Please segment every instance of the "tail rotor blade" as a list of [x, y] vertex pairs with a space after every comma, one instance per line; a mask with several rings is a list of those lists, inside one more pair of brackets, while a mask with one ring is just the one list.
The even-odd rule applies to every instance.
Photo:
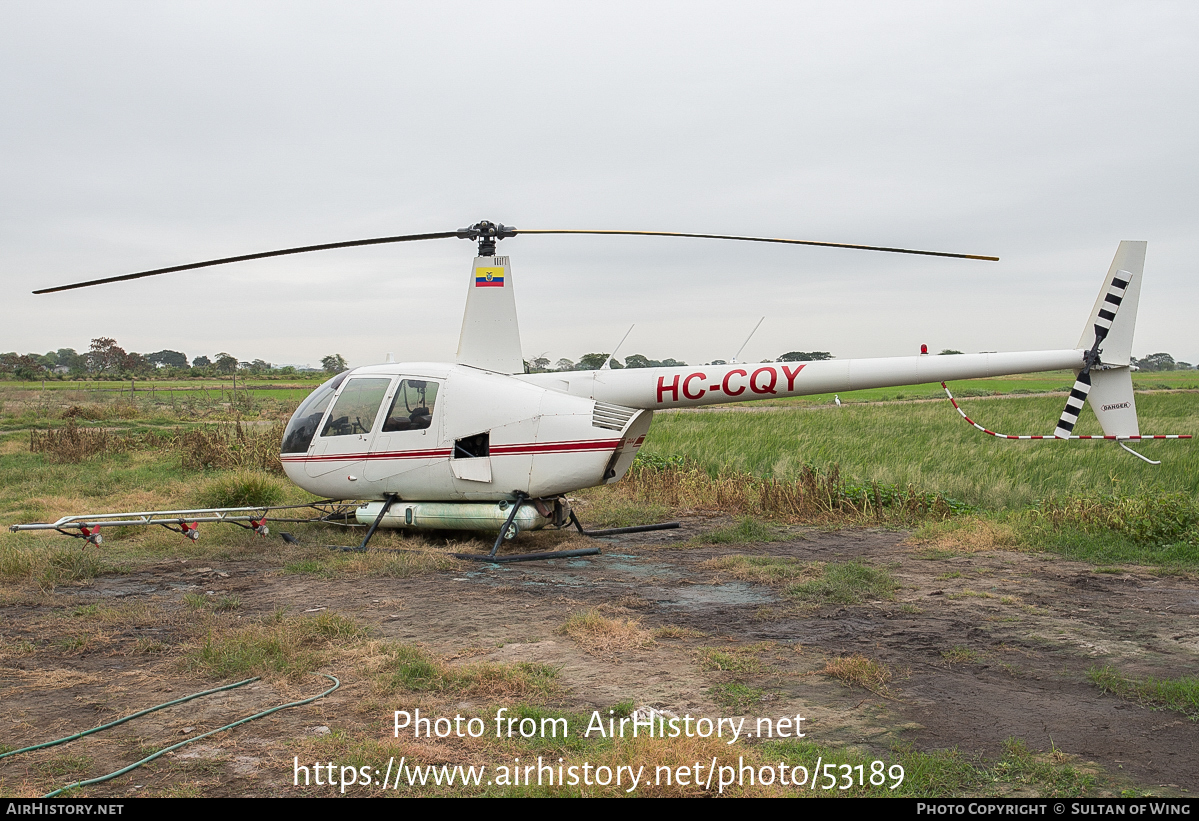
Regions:
[[1091, 348], [1085, 355], [1083, 368], [1080, 372], [1072, 388], [1054, 434], [1055, 438], [1069, 438], [1072, 432], [1091, 389], [1090, 371], [1099, 361], [1101, 343], [1107, 337], [1133, 275], [1129, 271], [1118, 270], [1110, 282], [1103, 302], [1096, 316], [1094, 325], [1095, 339]]
[[1054, 437], [1068, 439], [1073, 431], [1091, 388], [1091, 379], [1088, 367], [1079, 374], [1070, 393], [1065, 407], [1054, 433]]
[[1129, 271], [1119, 270], [1113, 278], [1104, 299], [1104, 303], [1100, 308], [1095, 321], [1096, 342], [1097, 344], [1107, 337], [1133, 275]]

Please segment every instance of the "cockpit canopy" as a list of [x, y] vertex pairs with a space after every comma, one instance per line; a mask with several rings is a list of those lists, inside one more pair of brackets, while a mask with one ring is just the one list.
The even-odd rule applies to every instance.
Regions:
[[350, 372], [345, 371], [322, 384], [305, 399], [296, 410], [285, 429], [282, 446], [282, 453], [307, 453], [319, 425], [334, 395]]
[[[320, 434], [321, 438], [370, 433], [393, 378], [362, 375], [353, 378], [342, 390]], [[404, 378], [398, 383], [380, 431], [390, 433], [412, 430], [425, 430], [431, 426], [439, 383], [431, 380]], [[299, 406], [285, 430], [282, 449], [283, 454], [305, 453], [309, 449], [333, 397], [349, 375], [347, 371], [322, 384]]]

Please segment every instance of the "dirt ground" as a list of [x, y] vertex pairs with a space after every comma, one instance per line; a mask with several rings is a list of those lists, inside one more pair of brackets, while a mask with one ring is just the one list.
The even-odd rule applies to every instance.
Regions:
[[[1009, 738], [1021, 739], [1035, 751], [1056, 751], [1118, 785], [1178, 796], [1199, 790], [1199, 724], [1176, 712], [1158, 711], [1100, 692], [1086, 673], [1105, 664], [1133, 677], [1194, 675], [1199, 657], [1199, 580], [1138, 568], [1096, 568], [1048, 556], [998, 550], [964, 553], [906, 544], [906, 532], [795, 530], [785, 542], [696, 546], [693, 537], [726, 521], [692, 517], [681, 529], [601, 539], [602, 556], [511, 565], [472, 564], [409, 578], [333, 578], [281, 572], [279, 563], [265, 559], [169, 561], [46, 594], [10, 591], [0, 602], [0, 741], [10, 749], [58, 737], [214, 685], [182, 667], [172, 647], [190, 626], [184, 595], [237, 596], [241, 605], [230, 619], [252, 621], [272, 614], [339, 613], [371, 627], [373, 638], [419, 645], [454, 662], [539, 662], [558, 669], [557, 707], [583, 713], [625, 702], [690, 715], [802, 716], [808, 740], [833, 748], [853, 747], [881, 756], [901, 744], [921, 750], [951, 749], [998, 761]], [[342, 688], [320, 702], [284, 711], [188, 747], [92, 791], [92, 795], [293, 795], [293, 755], [327, 732], [390, 736], [392, 711], [409, 704], [377, 695], [368, 676], [325, 668], [342, 676]], [[312, 676], [300, 681], [268, 680], [160, 712], [56, 749], [0, 760], [0, 792], [33, 796], [78, 779], [109, 772], [157, 749], [251, 713], [319, 692], [326, 686]], [[862, 562], [890, 572], [901, 585], [893, 600], [816, 607], [787, 599], [778, 587], [733, 579], [705, 562], [736, 553], [788, 557], [803, 561]], [[597, 655], [561, 632], [569, 616], [594, 608], [658, 633], [648, 646]], [[756, 662], [736, 679], [762, 695], [757, 702], [733, 712], [713, 694], [732, 675], [703, 663], [702, 647], [752, 654]], [[894, 674], [886, 688], [855, 688], [820, 672], [831, 659], [854, 654], [879, 662]], [[89, 604], [141, 608], [117, 630], [73, 640]], [[449, 708], [470, 711], [468, 699]]]

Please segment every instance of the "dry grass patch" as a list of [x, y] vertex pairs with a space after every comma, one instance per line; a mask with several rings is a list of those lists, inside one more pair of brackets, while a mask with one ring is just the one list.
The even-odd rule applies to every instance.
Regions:
[[731, 555], [702, 562], [701, 567], [725, 573], [736, 579], [769, 584], [776, 584], [816, 578], [822, 574], [821, 564], [807, 562], [801, 562], [792, 558], [782, 557], [741, 555]]
[[831, 563], [814, 563], [813, 567], [819, 569], [819, 576], [810, 580], [791, 584], [786, 591], [786, 596], [819, 605], [832, 604], [859, 604], [867, 601], [892, 600], [899, 584], [889, 572], [856, 562]]
[[653, 629], [652, 636], [656, 639], [675, 639], [702, 638], [708, 636], [704, 632], [696, 629], [672, 625], [666, 625]]
[[340, 651], [362, 639], [367, 630], [350, 619], [332, 613], [322, 613], [314, 617], [293, 618], [277, 613], [263, 622], [225, 631], [210, 631], [205, 639], [187, 654], [187, 667], [218, 679], [256, 674], [268, 678], [286, 678], [294, 680], [323, 666], [334, 650]]
[[570, 637], [588, 654], [604, 658], [615, 658], [625, 651], [647, 648], [655, 643], [651, 632], [643, 628], [638, 620], [632, 619], [609, 618], [601, 614], [597, 608], [571, 616], [561, 628], [561, 632]]
[[959, 592], [950, 594], [947, 599], [956, 600], [971, 598], [993, 599], [997, 596], [988, 592], [980, 592], [965, 588]]
[[998, 549], [1011, 550], [1020, 548], [1021, 540], [1015, 528], [1009, 525], [974, 516], [964, 516], [937, 522], [929, 523], [920, 528], [904, 543], [924, 551], [945, 551], [956, 554], [966, 554]]
[[964, 646], [955, 646], [947, 650], [941, 652], [941, 656], [950, 664], [956, 664], [973, 663], [978, 661], [980, 657], [980, 653]]
[[[461, 549], [461, 545], [453, 543], [434, 545], [422, 538], [410, 536], [402, 539], [392, 534], [383, 534], [375, 539], [382, 544], [364, 553], [353, 552], [307, 551], [291, 556], [281, 571], [286, 574], [308, 575], [326, 578], [351, 577], [386, 578], [410, 578], [430, 572], [465, 569], [466, 563], [453, 557], [451, 553]], [[391, 544], [404, 544], [400, 549], [387, 549]]]
[[0, 662], [3, 662], [33, 654], [37, 649], [33, 643], [25, 639], [19, 639], [8, 637], [0, 636]]
[[700, 662], [701, 669], [709, 671], [720, 671], [746, 675], [761, 672], [764, 664], [755, 655], [768, 647], [763, 644], [755, 644], [743, 647], [731, 648], [702, 647], [697, 651]]
[[558, 670], [548, 665], [525, 662], [506, 664], [488, 662], [453, 666], [423, 647], [404, 644], [377, 645], [382, 657], [375, 678], [377, 690], [384, 694], [399, 692], [420, 693], [444, 693], [487, 700], [541, 700], [558, 691]]
[[430, 546], [391, 552], [374, 551], [363, 554], [352, 554], [341, 568], [346, 575], [360, 575], [370, 577], [407, 578], [437, 571], [463, 569], [467, 563], [453, 557], [450, 552], [460, 548], [456, 545], [448, 545], [442, 548]]
[[13, 581], [34, 581], [44, 594], [53, 591], [56, 587], [69, 584], [86, 585], [103, 571], [97, 550], [72, 543], [59, 543], [28, 545], [15, 544], [11, 543], [0, 545], [0, 578]]
[[827, 662], [819, 672], [851, 686], [859, 686], [878, 694], [884, 694], [888, 683], [893, 679], [893, 673], [883, 664], [858, 654], [846, 657], [837, 657]]

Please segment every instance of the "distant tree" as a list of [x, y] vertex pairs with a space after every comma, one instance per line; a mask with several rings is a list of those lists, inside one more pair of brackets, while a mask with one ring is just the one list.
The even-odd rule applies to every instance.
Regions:
[[561, 358], [554, 364], [554, 370], [560, 372], [575, 371], [575, 363], [570, 360], [565, 358]]
[[203, 368], [211, 366], [212, 364], [208, 357], [200, 355], [192, 360], [192, 367], [199, 368]]
[[329, 373], [339, 373], [348, 369], [348, 365], [345, 359], [339, 354], [333, 354], [322, 358], [321, 363], [324, 370]]
[[1176, 363], [1176, 370], [1190, 370], [1195, 368], [1191, 363], [1180, 361]]
[[144, 355], [147, 361], [158, 367], [171, 367], [183, 369], [188, 368], [188, 361], [186, 355], [180, 352], [169, 350], [164, 350]]
[[19, 380], [30, 380], [41, 379], [45, 377], [47, 370], [40, 355], [32, 354], [18, 355], [14, 353], [0, 355], [0, 370], [12, 373]]
[[117, 345], [115, 339], [102, 337], [91, 340], [89, 351], [86, 355], [88, 371], [99, 374], [118, 374], [122, 369], [127, 353]]
[[653, 368], [685, 366], [687, 363], [671, 358], [663, 360], [656, 360], [650, 359], [640, 354], [634, 354], [626, 358], [624, 365], [627, 368]]
[[589, 353], [580, 358], [576, 366], [578, 370], [597, 370], [609, 356], [607, 353]]
[[963, 355], [962, 351], [951, 349], [943, 349], [939, 355]]
[[272, 368], [272, 364], [261, 359], [255, 359], [248, 363], [241, 363], [243, 369], [252, 374], [258, 375], [269, 372]]
[[154, 365], [148, 361], [147, 357], [135, 352], [129, 352], [122, 358], [121, 367], [121, 373], [129, 375], [150, 375], [155, 369]]
[[550, 366], [550, 360], [544, 356], [540, 356], [535, 358], [527, 363], [529, 372], [540, 373], [548, 371]]
[[1167, 353], [1161, 352], [1148, 355], [1142, 359], [1132, 361], [1136, 365], [1142, 370], [1147, 371], [1168, 371], [1177, 369], [1177, 365], [1171, 355]]
[[835, 358], [831, 353], [824, 351], [792, 351], [786, 353], [779, 357], [776, 361], [782, 362], [809, 361], [823, 361]]
[[[716, 359], [709, 363], [706, 364], [711, 365], [724, 365], [729, 364], [724, 360], [720, 359]], [[778, 361], [783, 361], [782, 359]]]
[[68, 348], [64, 348], [56, 350], [56, 366], [69, 368], [73, 372], [81, 372], [85, 371], [87, 366], [86, 357], [80, 355], [74, 349]]
[[216, 353], [215, 367], [218, 372], [224, 374], [234, 374], [238, 367], [238, 360], [231, 355], [225, 352]]

